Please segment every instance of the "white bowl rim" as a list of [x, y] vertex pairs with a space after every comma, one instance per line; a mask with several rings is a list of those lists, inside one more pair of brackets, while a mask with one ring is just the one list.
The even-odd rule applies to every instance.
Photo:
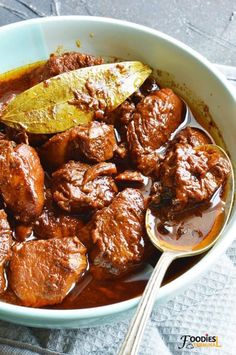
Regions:
[[[10, 29], [19, 29], [32, 23], [61, 22], [68, 21], [83, 22], [95, 22], [115, 24], [119, 26], [138, 30], [158, 37], [172, 44], [185, 52], [199, 62], [212, 73], [225, 88], [229, 96], [236, 102], [236, 91], [223, 74], [204, 57], [195, 50], [178, 40], [157, 30], [141, 25], [127, 21], [105, 17], [89, 16], [67, 15], [69, 16], [55, 16], [40, 18], [36, 18], [22, 21], [6, 25], [0, 28], [0, 32]], [[48, 309], [24, 307], [11, 304], [0, 301], [0, 314], [6, 314], [27, 317], [28, 319], [45, 320], [60, 320], [73, 321], [90, 318], [103, 317], [126, 311], [138, 305], [140, 296], [129, 300], [105, 306], [91, 308], [77, 309]], [[157, 296], [157, 300], [165, 298], [175, 291], [183, 288], [202, 274], [214, 260], [222, 254], [232, 242], [235, 238], [233, 231], [234, 228], [232, 219], [224, 232], [228, 237], [218, 241], [213, 248], [214, 252], [208, 254], [182, 275], [169, 283], [161, 287]]]

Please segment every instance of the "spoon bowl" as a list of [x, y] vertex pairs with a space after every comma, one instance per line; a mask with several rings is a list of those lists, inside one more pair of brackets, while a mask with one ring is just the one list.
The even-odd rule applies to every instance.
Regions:
[[145, 222], [146, 226], [146, 230], [149, 237], [154, 246], [162, 252], [162, 254], [156, 265], [145, 289], [137, 310], [121, 349], [118, 355], [137, 355], [139, 346], [147, 322], [151, 312], [156, 296], [157, 291], [160, 287], [165, 274], [171, 262], [178, 258], [194, 256], [205, 252], [215, 244], [220, 237], [229, 219], [234, 199], [234, 174], [231, 162], [226, 152], [219, 146], [211, 144], [206, 144], [193, 148], [198, 151], [216, 152], [227, 160], [230, 168], [230, 172], [225, 183], [223, 197], [224, 203], [224, 207], [220, 223], [218, 228], [213, 227], [209, 233], [198, 243], [193, 246], [189, 246], [178, 244], [178, 245], [167, 242], [160, 238], [159, 238], [156, 226], [156, 217], [150, 208], [147, 209]]
[[220, 216], [221, 221], [220, 221], [218, 229], [214, 228], [196, 245], [192, 247], [184, 245], [175, 245], [162, 240], [161, 238], [158, 238], [158, 234], [156, 226], [156, 217], [150, 208], [147, 209], [146, 214], [145, 221], [147, 233], [150, 239], [154, 246], [162, 252], [170, 251], [174, 252], [178, 252], [179, 257], [193, 256], [199, 254], [204, 253], [213, 246], [220, 237], [223, 232], [226, 225], [228, 221], [233, 204], [234, 198], [234, 174], [232, 164], [226, 152], [219, 146], [211, 144], [203, 145], [193, 148], [197, 151], [203, 151], [214, 152], [214, 151], [218, 153], [227, 160], [230, 167], [230, 173], [227, 179], [226, 184], [224, 188], [224, 206], [223, 215]]

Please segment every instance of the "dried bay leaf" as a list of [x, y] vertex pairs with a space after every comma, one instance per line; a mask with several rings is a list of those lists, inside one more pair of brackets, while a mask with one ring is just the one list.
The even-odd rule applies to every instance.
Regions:
[[46, 134], [64, 131], [76, 125], [87, 123], [93, 119], [95, 112], [99, 113], [109, 112], [113, 110], [118, 106], [128, 97], [139, 88], [151, 72], [150, 68], [142, 63], [137, 61], [126, 62], [107, 64], [84, 68], [64, 73], [36, 85], [20, 94], [7, 105], [0, 119], [5, 124], [17, 129], [23, 129], [30, 133]]

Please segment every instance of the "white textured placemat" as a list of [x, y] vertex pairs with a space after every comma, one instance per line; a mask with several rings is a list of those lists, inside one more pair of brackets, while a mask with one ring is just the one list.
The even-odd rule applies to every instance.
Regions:
[[[187, 354], [208, 355], [236, 355], [236, 349], [236, 239], [224, 255], [196, 282], [184, 292], [163, 305], [153, 312], [145, 333], [140, 350], [140, 355], [183, 355]], [[115, 355], [128, 329], [129, 320], [122, 322], [97, 328], [92, 328], [73, 330], [50, 330], [24, 327], [0, 321], [0, 355], [11, 355], [15, 354], [26, 355], [40, 354], [49, 355], [63, 354], [80, 355]], [[220, 348], [191, 348], [191, 344], [187, 344], [181, 349], [183, 342], [180, 338], [186, 335], [198, 336], [207, 334], [218, 336]], [[220, 70], [236, 85], [236, 68], [217, 65]]]

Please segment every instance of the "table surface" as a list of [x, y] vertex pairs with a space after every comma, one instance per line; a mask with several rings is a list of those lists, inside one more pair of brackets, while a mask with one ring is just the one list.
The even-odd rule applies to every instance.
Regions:
[[130, 0], [27, 0], [2, 0], [0, 3], [0, 26], [10, 23], [40, 16], [61, 15], [87, 15], [111, 17], [130, 21], [149, 26], [164, 32], [184, 42], [204, 55], [211, 61], [227, 65], [236, 66], [236, 0]]

